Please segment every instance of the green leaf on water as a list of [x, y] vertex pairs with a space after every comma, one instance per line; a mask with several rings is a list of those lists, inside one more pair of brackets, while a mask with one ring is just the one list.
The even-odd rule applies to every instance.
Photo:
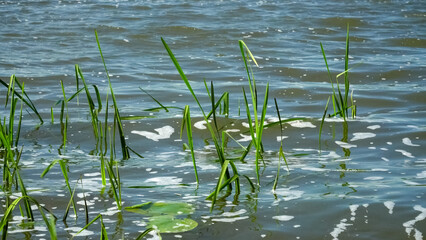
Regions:
[[182, 219], [176, 219], [174, 216], [170, 215], [161, 215], [157, 216], [154, 216], [149, 218], [148, 228], [149, 227], [155, 228], [161, 233], [179, 233], [189, 231], [197, 227], [198, 223], [197, 222], [193, 220], [188, 218]]
[[181, 219], [175, 217], [181, 215], [187, 215], [193, 213], [194, 209], [191, 204], [186, 203], [182, 202], [148, 202], [144, 203], [135, 205], [125, 208], [127, 211], [149, 216], [148, 223], [148, 228], [152, 228], [156, 230], [161, 233], [177, 233], [189, 231], [193, 229], [198, 226], [197, 222], [191, 219], [187, 218]]
[[175, 215], [190, 214], [194, 212], [194, 208], [190, 204], [181, 202], [156, 202], [154, 203], [151, 202], [143, 204], [137, 205], [130, 207], [126, 207], [126, 210], [132, 212], [138, 213], [144, 215], [152, 216], [161, 215]]

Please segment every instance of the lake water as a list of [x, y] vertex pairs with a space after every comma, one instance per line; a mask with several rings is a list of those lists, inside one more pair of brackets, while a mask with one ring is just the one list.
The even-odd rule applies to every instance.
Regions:
[[[91, 153], [95, 145], [85, 93], [68, 104], [69, 123], [67, 151], [58, 154], [62, 139], [59, 120], [60, 106], [53, 105], [62, 98], [60, 80], [64, 81], [66, 93], [70, 96], [76, 91], [74, 65], [79, 64], [88, 84], [97, 84], [104, 100], [108, 89], [108, 83], [95, 38], [96, 29], [122, 116], [147, 116], [151, 118], [123, 122], [128, 145], [145, 158], [133, 157], [119, 161], [124, 207], [147, 202], [183, 202], [192, 204], [193, 211], [183, 216], [197, 222], [199, 227], [187, 232], [160, 234], [165, 239], [423, 239], [426, 235], [426, 108], [426, 6], [424, 1], [367, 1], [107, 1], [0, 1], [0, 8], [0, 78], [7, 82], [13, 73], [17, 76], [45, 120], [43, 125], [37, 129], [38, 120], [31, 111], [24, 112], [20, 143], [24, 148], [21, 160], [21, 173], [29, 193], [58, 216], [56, 226], [59, 239], [68, 238], [85, 225], [83, 195], [87, 198], [90, 220], [102, 213], [110, 239], [133, 239], [146, 228], [150, 220], [147, 216], [124, 210], [118, 213], [112, 195], [102, 191], [99, 157]], [[277, 189], [273, 193], [272, 188], [278, 164], [279, 125], [266, 129], [263, 137], [265, 165], [260, 166], [260, 189], [252, 192], [246, 180], [241, 177], [241, 195], [221, 195], [212, 212], [206, 197], [216, 185], [220, 167], [209, 132], [203, 128], [201, 113], [169, 57], [161, 41], [161, 36], [169, 44], [205, 108], [211, 109], [203, 81], [214, 82], [217, 99], [224, 91], [230, 92], [230, 115], [219, 122], [245, 147], [249, 141], [242, 86], [248, 91], [247, 77], [237, 40], [245, 40], [260, 66], [253, 68], [260, 97], [269, 81], [270, 87], [267, 122], [278, 120], [272, 98], [276, 98], [283, 118], [304, 117], [305, 121], [286, 123], [283, 128], [284, 148], [290, 171], [282, 164]], [[346, 27], [348, 23], [350, 31], [349, 79], [357, 109], [357, 117], [345, 123], [339, 118], [328, 118], [324, 124], [320, 152], [318, 144], [318, 135], [325, 104], [332, 91], [320, 46], [322, 42], [333, 77], [344, 70]], [[181, 109], [153, 112], [144, 110], [159, 106], [149, 96], [141, 91], [140, 86], [164, 105], [182, 108], [189, 103], [193, 124], [195, 153], [200, 180], [197, 190], [190, 152], [181, 150], [186, 137], [180, 140]], [[60, 158], [67, 159], [72, 188], [81, 176], [84, 185], [79, 184], [76, 191], [79, 218], [60, 221], [70, 198], [59, 166], [55, 165], [42, 180], [40, 175], [49, 163]], [[9, 226], [9, 239], [48, 239], [50, 234], [39, 216], [34, 229], [22, 227], [20, 218], [16, 216]], [[254, 153], [250, 153], [244, 162], [235, 162], [240, 173], [248, 176], [256, 183]], [[100, 226], [98, 222], [75, 239], [99, 239]], [[241, 148], [230, 140], [227, 152], [229, 157], [238, 156]], [[50, 123], [50, 113], [52, 105], [55, 116], [54, 124]], [[2, 87], [0, 98], [3, 104], [7, 89]], [[8, 107], [0, 111], [2, 119], [8, 115]], [[0, 196], [3, 206], [6, 198], [3, 191]], [[158, 239], [152, 233], [147, 239]]]

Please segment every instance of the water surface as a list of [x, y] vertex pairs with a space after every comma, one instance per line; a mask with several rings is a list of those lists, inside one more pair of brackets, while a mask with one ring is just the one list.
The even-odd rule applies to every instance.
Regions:
[[[426, 233], [426, 155], [423, 149], [426, 145], [426, 61], [426, 9], [423, 1], [313, 1], [195, 1], [188, 3], [177, 1], [4, 1], [0, 3], [1, 29], [0, 79], [7, 81], [13, 73], [25, 84], [25, 88], [46, 121], [40, 128], [34, 128], [38, 121], [33, 114], [25, 113], [21, 141], [24, 146], [21, 173], [31, 194], [61, 218], [70, 198], [58, 165], [42, 180], [39, 175], [50, 162], [61, 157], [67, 159], [73, 186], [82, 175], [84, 187], [78, 186], [79, 214], [84, 215], [83, 195], [88, 199], [91, 219], [102, 213], [111, 239], [132, 239], [147, 226], [147, 217], [127, 211], [117, 212], [112, 195], [102, 191], [98, 157], [90, 153], [95, 147], [86, 99], [80, 94], [79, 104], [75, 101], [69, 103], [70, 125], [67, 151], [58, 156], [61, 138], [59, 119], [60, 106], [54, 107], [55, 122], [50, 124], [50, 109], [62, 96], [60, 80], [64, 81], [69, 97], [75, 90], [74, 64], [79, 64], [89, 84], [98, 84], [103, 100], [108, 90], [108, 84], [93, 32], [97, 30], [122, 116], [141, 115], [155, 117], [140, 120], [126, 121], [124, 128], [129, 145], [143, 156], [120, 161], [124, 206], [147, 202], [169, 201], [191, 203], [195, 210], [188, 216], [200, 225], [190, 232], [161, 235], [165, 239], [422, 239]], [[225, 91], [230, 91], [231, 113], [220, 121], [242, 145], [248, 145], [245, 113], [238, 114], [238, 108], [243, 102], [242, 87], [249, 88], [237, 40], [244, 40], [257, 59], [260, 68], [253, 68], [262, 98], [266, 84], [270, 83], [270, 98], [267, 115], [268, 122], [273, 122], [277, 117], [273, 103], [276, 97], [283, 118], [305, 117], [307, 121], [284, 124], [284, 147], [290, 171], [283, 164], [277, 190], [271, 191], [278, 164], [279, 130], [277, 126], [266, 129], [264, 134], [265, 164], [261, 169], [261, 187], [252, 193], [244, 178], [241, 195], [224, 196], [210, 213], [210, 202], [204, 199], [215, 187], [220, 168], [208, 131], [202, 129], [201, 114], [161, 43], [160, 37], [164, 38], [175, 54], [205, 108], [210, 107], [203, 81], [213, 81], [217, 97]], [[320, 152], [318, 144], [318, 135], [321, 119], [331, 88], [320, 47], [323, 43], [333, 77], [344, 70], [345, 39], [347, 23], [350, 29], [350, 74], [351, 90], [358, 109], [357, 116], [346, 124], [339, 119], [328, 119], [324, 125]], [[166, 106], [184, 107], [191, 104], [197, 163], [200, 177], [200, 187], [196, 188], [191, 156], [182, 149], [180, 137], [181, 110], [151, 112], [143, 110], [158, 106], [149, 96], [140, 91], [140, 86]], [[10, 226], [10, 239], [48, 239], [49, 235], [41, 220], [33, 231], [22, 228], [18, 217]], [[56, 223], [59, 239], [68, 238], [84, 226], [84, 216]], [[236, 162], [239, 171], [255, 180], [254, 154], [250, 154], [245, 162]], [[100, 227], [93, 226], [78, 239], [97, 239]], [[237, 144], [230, 142], [228, 152], [230, 158], [241, 152]], [[8, 116], [8, 109], [1, 109], [1, 117]], [[7, 90], [3, 87], [0, 97], [3, 101]], [[132, 188], [145, 185], [152, 188]]]

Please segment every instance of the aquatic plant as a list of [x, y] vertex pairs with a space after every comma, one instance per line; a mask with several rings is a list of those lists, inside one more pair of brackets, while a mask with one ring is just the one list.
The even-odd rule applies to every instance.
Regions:
[[[239, 175], [237, 169], [235, 165], [232, 161], [226, 159], [225, 155], [225, 151], [224, 142], [219, 140], [221, 136], [219, 133], [216, 117], [216, 110], [220, 104], [220, 102], [225, 98], [226, 94], [225, 92], [220, 99], [216, 103], [215, 99], [214, 88], [212, 81], [210, 89], [206, 88], [209, 93], [212, 108], [209, 114], [206, 114], [190, 84], [190, 83], [183, 71], [174, 55], [169, 47], [162, 37], [161, 40], [169, 55], [176, 68], [187, 87], [197, 104], [202, 113], [204, 120], [212, 138], [221, 167], [220, 177], [219, 178], [214, 192], [207, 198], [212, 200], [211, 209], [214, 206], [220, 190], [227, 186], [229, 191], [233, 189], [231, 183], [235, 182], [236, 194], [240, 194]], [[231, 166], [234, 175], [231, 177], [227, 166]], [[213, 116], [213, 121], [215, 128], [211, 125], [209, 117]]]
[[276, 98], [274, 98], [274, 101], [278, 117], [280, 126], [280, 144], [278, 164], [277, 170], [277, 174], [275, 178], [272, 190], [275, 191], [278, 184], [279, 175], [281, 167], [281, 158], [283, 159], [286, 165], [288, 173], [289, 171], [289, 169], [288, 164], [283, 151], [283, 133], [282, 128], [283, 130], [282, 122], [278, 105]]
[[[349, 94], [350, 86], [348, 75], [350, 69], [349, 68], [349, 24], [347, 27], [346, 41], [345, 56], [345, 66], [344, 71], [336, 75], [335, 82], [334, 84], [333, 80], [322, 43], [320, 43], [321, 49], [331, 85], [332, 89], [332, 95], [331, 95], [333, 106], [334, 113], [329, 117], [338, 116], [342, 117], [345, 122], [349, 115], [348, 110], [351, 109], [352, 111], [352, 118], [355, 118], [356, 114], [356, 105], [354, 105], [352, 94], [351, 95], [351, 105], [348, 105]], [[338, 80], [340, 76], [344, 76], [344, 95], [340, 89], [340, 85]], [[337, 94], [336, 91], [336, 86], [337, 88]]]
[[259, 114], [258, 107], [259, 101], [258, 101], [256, 81], [255, 80], [251, 65], [248, 62], [251, 58], [255, 64], [258, 65], [254, 57], [245, 43], [240, 39], [239, 45], [247, 73], [248, 80], [253, 109], [253, 113], [254, 125], [252, 120], [251, 113], [249, 105], [244, 87], [243, 86], [243, 91], [245, 103], [248, 122], [252, 140], [254, 144], [256, 151], [255, 160], [257, 181], [260, 186], [260, 181], [259, 168], [260, 170], [259, 161], [264, 159], [262, 155], [263, 149], [262, 138], [264, 127], [266, 113], [268, 100], [269, 90], [269, 82], [266, 86], [264, 99], [262, 111], [260, 115]]
[[[0, 224], [0, 230], [2, 233], [2, 239], [7, 239], [9, 220], [11, 219], [12, 213], [15, 207], [18, 205], [22, 216], [26, 215], [27, 219], [32, 222], [35, 220], [33, 211], [31, 205], [35, 204], [42, 216], [51, 234], [51, 239], [56, 239], [54, 223], [56, 221], [49, 220], [45, 215], [42, 206], [33, 198], [28, 195], [24, 182], [20, 173], [20, 160], [22, 155], [23, 147], [18, 150], [18, 145], [21, 128], [24, 101], [32, 109], [36, 111], [36, 109], [29, 98], [24, 89], [24, 83], [20, 84], [14, 75], [12, 75], [8, 86], [8, 90], [5, 107], [7, 107], [9, 98], [10, 98], [10, 110], [8, 124], [6, 124], [6, 117], [4, 118], [3, 123], [0, 120], [0, 155], [3, 159], [3, 164], [2, 189], [6, 196], [6, 210]], [[18, 117], [18, 125], [16, 130], [15, 128], [15, 117], [17, 105], [19, 98], [21, 101], [20, 109]], [[17, 190], [19, 189], [21, 196], [12, 201], [11, 196], [13, 192], [13, 189]], [[21, 89], [21, 96], [16, 91], [16, 85]], [[22, 203], [25, 213], [22, 210], [20, 203]], [[53, 214], [50, 214], [55, 218]]]
[[[345, 64], [344, 71], [336, 75], [334, 82], [330, 71], [326, 56], [322, 43], [320, 45], [322, 53], [328, 74], [329, 80], [331, 84], [332, 92], [331, 97], [331, 101], [333, 105], [333, 114], [329, 114], [329, 118], [330, 117], [340, 116], [345, 123], [349, 115], [349, 108], [351, 111], [352, 118], [355, 118], [356, 114], [356, 106], [353, 99], [353, 90], [351, 93], [350, 100], [352, 105], [348, 105], [350, 86], [348, 75], [350, 69], [349, 68], [349, 23], [347, 26], [346, 42], [345, 53]], [[330, 96], [327, 101], [323, 116], [321, 122], [319, 130], [319, 147], [321, 150], [321, 138], [322, 130], [327, 113], [330, 100]], [[338, 79], [342, 76], [344, 76], [344, 93], [342, 93]]]

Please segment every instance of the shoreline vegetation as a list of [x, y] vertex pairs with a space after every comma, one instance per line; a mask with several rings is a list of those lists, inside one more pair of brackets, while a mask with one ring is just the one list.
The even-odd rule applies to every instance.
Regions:
[[[98, 220], [101, 224], [100, 239], [109, 239], [101, 214], [90, 221], [86, 200], [84, 196], [85, 210], [83, 214], [77, 210], [75, 199], [77, 186], [82, 182], [81, 176], [76, 185], [72, 186], [66, 154], [68, 150], [68, 130], [70, 122], [68, 103], [79, 102], [80, 94], [84, 95], [83, 99], [87, 102], [92, 131], [95, 141], [95, 149], [90, 153], [99, 159], [99, 169], [102, 180], [101, 192], [108, 191], [113, 197], [118, 211], [124, 210], [149, 216], [149, 223], [144, 232], [140, 233], [136, 239], [141, 239], [153, 230], [161, 238], [160, 233], [185, 232], [197, 227], [197, 222], [189, 218], [181, 219], [176, 218], [176, 209], [183, 214], [190, 214], [195, 210], [187, 203], [171, 203], [149, 202], [132, 206], [123, 206], [122, 180], [126, 176], [120, 175], [120, 161], [135, 157], [144, 158], [135, 151], [126, 140], [123, 121], [142, 119], [142, 116], [127, 117], [121, 115], [119, 106], [113, 90], [109, 73], [104, 58], [97, 32], [95, 31], [96, 40], [108, 82], [108, 90], [103, 98], [97, 85], [92, 85], [87, 82], [79, 65], [75, 65], [75, 91], [71, 96], [67, 96], [64, 84], [60, 81], [63, 98], [56, 101], [51, 108], [51, 124], [55, 123], [54, 108], [60, 107], [59, 119], [62, 141], [58, 149], [58, 159], [53, 160], [44, 170], [40, 177], [48, 175], [51, 169], [59, 165], [68, 194], [69, 201], [61, 220], [66, 221], [72, 210], [75, 217], [84, 217], [86, 223], [76, 235]], [[277, 187], [282, 162], [286, 165], [287, 175], [290, 171], [285, 155], [285, 143], [283, 143], [283, 123], [307, 120], [303, 118], [282, 119], [276, 98], [274, 104], [278, 121], [271, 123], [265, 122], [269, 99], [269, 82], [263, 90], [257, 86], [254, 74], [254, 67], [258, 65], [254, 56], [245, 43], [240, 39], [239, 46], [247, 78], [247, 86], [241, 88], [244, 100], [245, 118], [248, 122], [251, 141], [244, 146], [219, 124], [218, 118], [227, 118], [230, 111], [229, 97], [231, 93], [225, 92], [218, 96], [213, 83], [204, 82], [209, 101], [210, 109], [203, 107], [179, 63], [165, 40], [161, 37], [161, 41], [177, 71], [195, 102], [195, 107], [200, 111], [215, 148], [216, 156], [220, 165], [216, 183], [214, 188], [206, 199], [211, 201], [210, 211], [213, 211], [217, 200], [222, 197], [234, 194], [236, 199], [242, 191], [240, 181], [247, 182], [252, 192], [262, 189], [260, 168], [266, 166], [264, 156], [264, 146], [262, 142], [263, 130], [270, 127], [279, 127], [281, 136], [277, 169], [272, 191]], [[23, 147], [19, 143], [24, 110], [35, 114], [40, 122], [34, 128], [46, 124], [25, 90], [25, 84], [20, 82], [16, 76], [12, 75], [8, 83], [0, 79], [0, 83], [7, 89], [4, 106], [9, 109], [9, 116], [1, 116], [0, 127], [0, 159], [3, 177], [1, 189], [4, 193], [5, 202], [4, 213], [0, 223], [1, 239], [7, 239], [9, 224], [13, 216], [20, 215], [29, 225], [34, 227], [35, 215], [40, 214], [49, 232], [51, 239], [57, 239], [56, 224], [58, 217], [27, 193], [24, 180], [20, 173], [20, 163]], [[349, 24], [346, 39], [345, 68], [343, 72], [337, 75], [334, 81], [330, 72], [324, 48], [320, 45], [331, 85], [332, 92], [325, 107], [319, 131], [319, 149], [321, 149], [321, 137], [323, 125], [326, 117], [339, 117], [343, 119], [347, 137], [347, 121], [350, 109], [353, 119], [356, 114], [356, 107], [353, 100], [353, 92], [349, 95], [350, 87], [348, 75], [350, 69], [348, 65], [349, 53]], [[139, 89], [160, 106], [144, 111], [156, 111], [163, 110], [169, 113], [169, 108], [175, 108], [183, 111], [180, 133], [180, 139], [186, 138], [183, 148], [191, 155], [196, 183], [196, 188], [205, 187], [200, 181], [198, 174], [197, 161], [194, 151], [194, 138], [192, 132], [191, 105], [187, 105], [182, 108], [174, 106], [164, 106], [153, 96], [142, 88]], [[255, 162], [254, 176], [240, 173], [235, 162], [244, 160], [248, 157]], [[241, 148], [241, 156], [230, 158], [226, 147], [231, 140]], [[340, 90], [339, 77], [344, 77], [344, 89]], [[327, 114], [331, 97], [333, 113]], [[19, 193], [20, 197], [15, 197], [14, 193]], [[121, 154], [121, 159], [116, 155]], [[120, 150], [116, 151], [117, 146]]]

